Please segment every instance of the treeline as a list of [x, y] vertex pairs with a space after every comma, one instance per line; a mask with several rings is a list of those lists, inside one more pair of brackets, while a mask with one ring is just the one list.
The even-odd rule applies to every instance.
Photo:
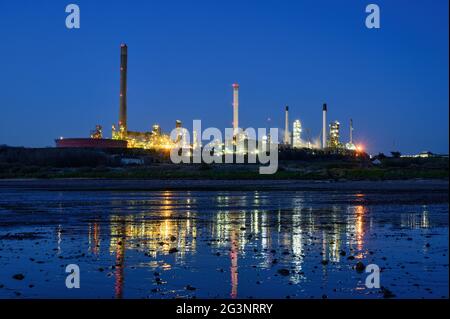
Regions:
[[121, 149], [100, 149], [78, 148], [32, 148], [12, 147], [2, 146], [0, 149], [0, 163], [3, 167], [4, 165], [54, 167], [56, 168], [73, 167], [79, 167], [122, 166], [121, 162], [122, 158], [139, 158], [144, 160], [144, 163], [156, 163], [165, 161], [168, 156], [145, 150]]
[[69, 167], [81, 167], [85, 166], [92, 167], [104, 165], [105, 166], [112, 164], [110, 156], [99, 150], [83, 149], [68, 149], [46, 148], [38, 148], [0, 147], [0, 163], [7, 164], [33, 166]]
[[289, 160], [310, 161], [314, 160], [333, 161], [339, 161], [362, 162], [369, 161], [369, 157], [366, 153], [362, 152], [358, 152], [349, 150], [331, 150], [309, 149], [304, 148], [302, 149], [285, 148], [281, 148], [279, 154], [279, 160]]

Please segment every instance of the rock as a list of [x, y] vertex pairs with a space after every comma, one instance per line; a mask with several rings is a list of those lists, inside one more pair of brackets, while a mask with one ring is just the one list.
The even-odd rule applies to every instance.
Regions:
[[279, 272], [277, 273], [283, 276], [288, 276], [290, 273], [291, 272], [287, 269], [281, 268], [283, 269], [280, 269], [276, 272]]
[[20, 280], [22, 280], [26, 277], [22, 274], [15, 274], [14, 276], [13, 274], [13, 279]]
[[383, 298], [391, 298], [395, 297], [395, 294], [394, 294], [388, 289], [384, 287], [381, 287], [381, 291], [383, 294]]
[[169, 251], [170, 254], [178, 252], [178, 249], [176, 248], [171, 248]]
[[365, 270], [365, 266], [362, 262], [358, 262], [355, 267], [356, 271], [359, 272], [363, 272]]

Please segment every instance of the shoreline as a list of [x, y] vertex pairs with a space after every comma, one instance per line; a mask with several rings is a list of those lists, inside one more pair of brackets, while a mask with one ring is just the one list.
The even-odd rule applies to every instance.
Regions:
[[367, 181], [301, 180], [230, 180], [188, 179], [168, 179], [164, 180], [152, 179], [102, 179], [88, 178], [84, 179], [76, 178], [67, 178], [63, 179], [0, 179], [0, 189], [21, 190], [78, 191], [163, 191], [167, 190], [174, 191], [320, 191], [324, 190], [331, 191], [360, 191], [383, 192], [420, 192], [424, 191], [439, 192], [448, 192], [449, 186], [449, 181], [432, 179]]

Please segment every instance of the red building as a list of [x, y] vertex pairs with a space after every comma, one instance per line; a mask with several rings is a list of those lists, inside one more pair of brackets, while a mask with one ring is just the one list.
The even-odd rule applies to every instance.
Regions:
[[104, 139], [92, 138], [61, 138], [55, 140], [56, 147], [61, 148], [127, 148], [127, 141], [123, 140]]

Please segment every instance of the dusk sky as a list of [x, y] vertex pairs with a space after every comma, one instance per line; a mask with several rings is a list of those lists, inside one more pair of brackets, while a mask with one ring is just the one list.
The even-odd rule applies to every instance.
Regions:
[[[340, 120], [342, 127], [342, 141], [347, 143], [349, 118], [354, 119], [354, 140], [365, 145], [370, 153], [400, 151], [406, 154], [428, 150], [438, 153], [448, 153], [449, 109], [449, 86], [448, 0], [328, 1], [99, 1], [88, 0], [46, 1], [0, 0], [0, 56], [2, 63], [0, 82], [1, 93], [0, 144], [37, 147], [54, 146], [54, 139], [60, 137], [87, 137], [96, 124], [103, 125], [105, 136], [111, 137], [111, 125], [118, 122], [120, 43], [128, 44], [128, 125], [130, 130], [141, 131], [150, 130], [153, 123], [160, 123], [164, 132], [170, 132], [178, 118], [190, 128], [194, 119], [202, 119], [204, 127], [232, 127], [232, 82], [240, 83], [240, 127], [284, 127], [284, 105], [290, 106], [290, 122], [298, 118], [312, 138], [320, 135], [323, 102], [328, 104], [328, 120]], [[381, 7], [381, 29], [365, 28], [365, 6], [374, 2]], [[69, 30], [65, 25], [65, 7], [70, 3], [79, 4], [81, 11], [81, 28]]]

